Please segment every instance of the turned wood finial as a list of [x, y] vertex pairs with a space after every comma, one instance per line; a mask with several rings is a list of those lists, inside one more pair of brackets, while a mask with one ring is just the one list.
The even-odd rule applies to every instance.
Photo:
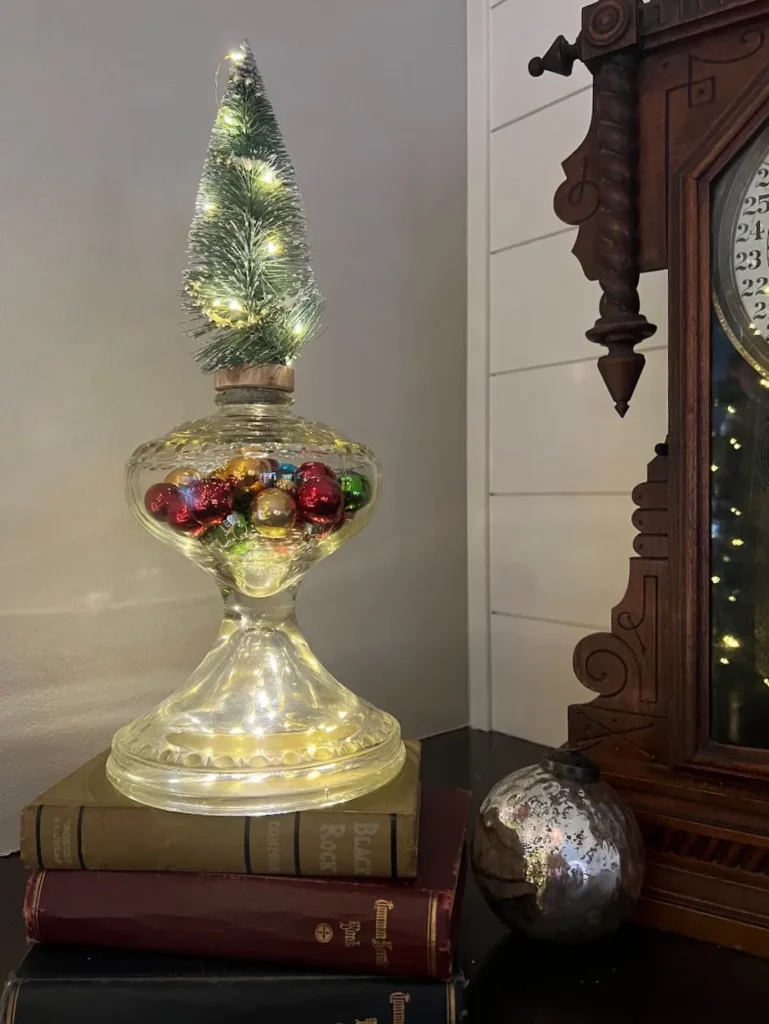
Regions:
[[559, 35], [542, 57], [534, 57], [529, 61], [528, 68], [529, 74], [534, 77], [541, 77], [546, 71], [564, 76], [571, 76], [574, 62], [579, 58], [579, 49], [577, 43], [570, 44], [563, 35]]
[[609, 351], [598, 360], [598, 368], [620, 416], [624, 417], [645, 363], [645, 357], [634, 350], [635, 346], [657, 330], [639, 311], [638, 284], [639, 280], [637, 194], [637, 53], [632, 48], [602, 59], [594, 71], [595, 117], [600, 181], [598, 211], [598, 279], [602, 292], [599, 308], [599, 317], [586, 334], [590, 340], [606, 346]]
[[556, 195], [556, 214], [567, 223], [581, 223], [595, 216], [597, 224], [596, 241], [592, 252], [578, 254], [588, 278], [597, 278], [602, 292], [598, 319], [586, 333], [589, 339], [608, 348], [598, 361], [598, 368], [620, 416], [625, 415], [646, 360], [634, 347], [657, 330], [639, 311], [639, 243], [637, 191], [638, 147], [637, 82], [639, 60], [638, 33], [639, 0], [599, 0], [583, 10], [582, 30], [573, 45], [559, 35], [542, 58], [533, 58], [528, 71], [536, 77], [547, 71], [568, 76], [576, 59], [584, 61], [594, 76], [594, 113], [587, 139], [574, 158], [574, 171], [579, 167], [580, 180], [572, 180], [571, 159], [564, 164], [568, 178]]

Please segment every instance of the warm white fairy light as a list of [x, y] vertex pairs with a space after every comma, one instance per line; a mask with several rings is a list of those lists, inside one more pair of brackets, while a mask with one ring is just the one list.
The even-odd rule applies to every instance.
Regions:
[[712, 472], [717, 472], [718, 470], [718, 466], [715, 464], [711, 464], [710, 468]]
[[263, 184], [270, 185], [275, 184], [276, 180], [276, 176], [273, 170], [269, 167], [265, 167], [259, 174], [259, 179]]
[[731, 541], [732, 546], [739, 547], [743, 546], [744, 545], [744, 541], [742, 539], [738, 538], [733, 538]]
[[243, 307], [239, 301], [235, 299], [231, 299], [228, 303], [229, 308], [234, 311], [242, 311]]
[[230, 60], [237, 63], [243, 61], [245, 57], [245, 53], [240, 49], [231, 52], [227, 55]]
[[729, 595], [728, 597], [728, 601], [732, 603], [736, 602], [737, 599], [735, 595]]
[[298, 336], [302, 334], [305, 328], [303, 322], [297, 322], [293, 328], [293, 333]]
[[721, 582], [721, 577], [715, 575], [711, 577], [711, 581], [713, 584], [717, 584]]
[[741, 642], [737, 638], [730, 634], [725, 634], [722, 639], [722, 642], [724, 646], [730, 649], [737, 649], [741, 647]]
[[731, 507], [730, 511], [736, 516], [741, 516], [742, 512], [738, 509], [735, 507]]
[[729, 659], [725, 657], [721, 657], [719, 660], [721, 664], [726, 665], [730, 664], [729, 663]]
[[727, 412], [730, 414], [734, 414], [736, 413], [736, 409], [734, 406], [730, 405], [728, 406], [727, 407]]

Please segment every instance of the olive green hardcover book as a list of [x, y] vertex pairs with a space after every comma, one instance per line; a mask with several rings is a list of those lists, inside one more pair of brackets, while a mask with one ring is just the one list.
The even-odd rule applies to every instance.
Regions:
[[419, 774], [421, 751], [418, 741], [406, 741], [407, 759], [399, 776], [383, 788], [358, 799], [326, 809], [267, 816], [204, 816], [158, 810], [133, 802], [113, 789], [104, 774], [108, 752], [103, 752], [37, 798], [22, 810], [21, 855], [26, 866], [37, 869], [180, 871], [328, 877], [410, 878], [416, 875], [420, 792]]

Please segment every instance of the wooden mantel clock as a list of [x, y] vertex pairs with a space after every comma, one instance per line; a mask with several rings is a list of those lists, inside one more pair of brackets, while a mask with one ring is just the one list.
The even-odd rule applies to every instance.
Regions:
[[645, 835], [649, 872], [638, 918], [648, 924], [769, 956], [769, 0], [601, 0], [584, 8], [575, 44], [560, 36], [528, 69], [568, 74], [575, 60], [583, 60], [593, 75], [593, 114], [586, 140], [563, 164], [566, 179], [555, 195], [556, 214], [579, 229], [574, 251], [587, 277], [599, 281], [602, 294], [597, 321], [586, 334], [605, 348], [598, 367], [620, 415], [626, 415], [645, 360], [635, 347], [656, 330], [639, 311], [638, 273], [667, 268], [669, 281], [669, 435], [648, 466], [648, 478], [634, 490], [636, 537], [627, 594], [613, 612], [611, 632], [587, 636], [574, 651], [574, 672], [595, 698], [569, 709], [569, 743], [586, 749], [635, 810]]

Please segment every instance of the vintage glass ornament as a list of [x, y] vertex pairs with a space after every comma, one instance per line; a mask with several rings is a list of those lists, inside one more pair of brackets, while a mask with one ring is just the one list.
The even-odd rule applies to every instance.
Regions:
[[165, 479], [165, 483], [178, 487], [189, 485], [194, 481], [200, 479], [200, 473], [193, 467], [180, 467], [171, 471]]
[[155, 517], [162, 519], [167, 518], [168, 511], [168, 507], [171, 501], [179, 496], [179, 491], [178, 487], [172, 484], [166, 482], [154, 484], [148, 488], [144, 498], [146, 510]]
[[[120, 791], [141, 802], [164, 809], [215, 814], [259, 814], [319, 807], [357, 797], [386, 783], [399, 772], [405, 756], [397, 721], [344, 688], [316, 659], [300, 633], [294, 611], [296, 589], [309, 568], [338, 549], [368, 522], [377, 504], [381, 471], [373, 453], [326, 426], [295, 417], [290, 394], [281, 387], [222, 386], [217, 395], [218, 410], [211, 416], [185, 424], [137, 449], [127, 466], [127, 499], [144, 527], [209, 572], [222, 590], [225, 615], [216, 643], [185, 684], [153, 710], [117, 731], [108, 765], [108, 777]], [[351, 473], [365, 479], [372, 498], [363, 508], [345, 512], [339, 478]], [[300, 478], [309, 489], [304, 507], [278, 483]]]
[[286, 536], [294, 525], [297, 517], [297, 508], [296, 503], [291, 495], [277, 487], [270, 487], [262, 490], [256, 496], [252, 506], [250, 518], [257, 532], [264, 536], [279, 537]]
[[591, 940], [612, 931], [631, 915], [641, 891], [645, 862], [642, 838], [632, 813], [610, 787], [601, 781], [597, 766], [577, 751], [562, 749], [547, 754], [539, 764], [513, 772], [491, 788], [480, 809], [471, 844], [471, 860], [478, 885], [494, 913], [515, 932], [534, 938], [569, 942]]
[[297, 489], [296, 502], [301, 515], [311, 523], [326, 524], [334, 522], [343, 506], [343, 498], [341, 489], [336, 479], [329, 476], [317, 476], [309, 479], [305, 477]]
[[355, 512], [362, 508], [369, 501], [369, 486], [366, 477], [358, 473], [344, 473], [340, 478], [340, 485], [344, 499], [344, 506], [347, 511]]

